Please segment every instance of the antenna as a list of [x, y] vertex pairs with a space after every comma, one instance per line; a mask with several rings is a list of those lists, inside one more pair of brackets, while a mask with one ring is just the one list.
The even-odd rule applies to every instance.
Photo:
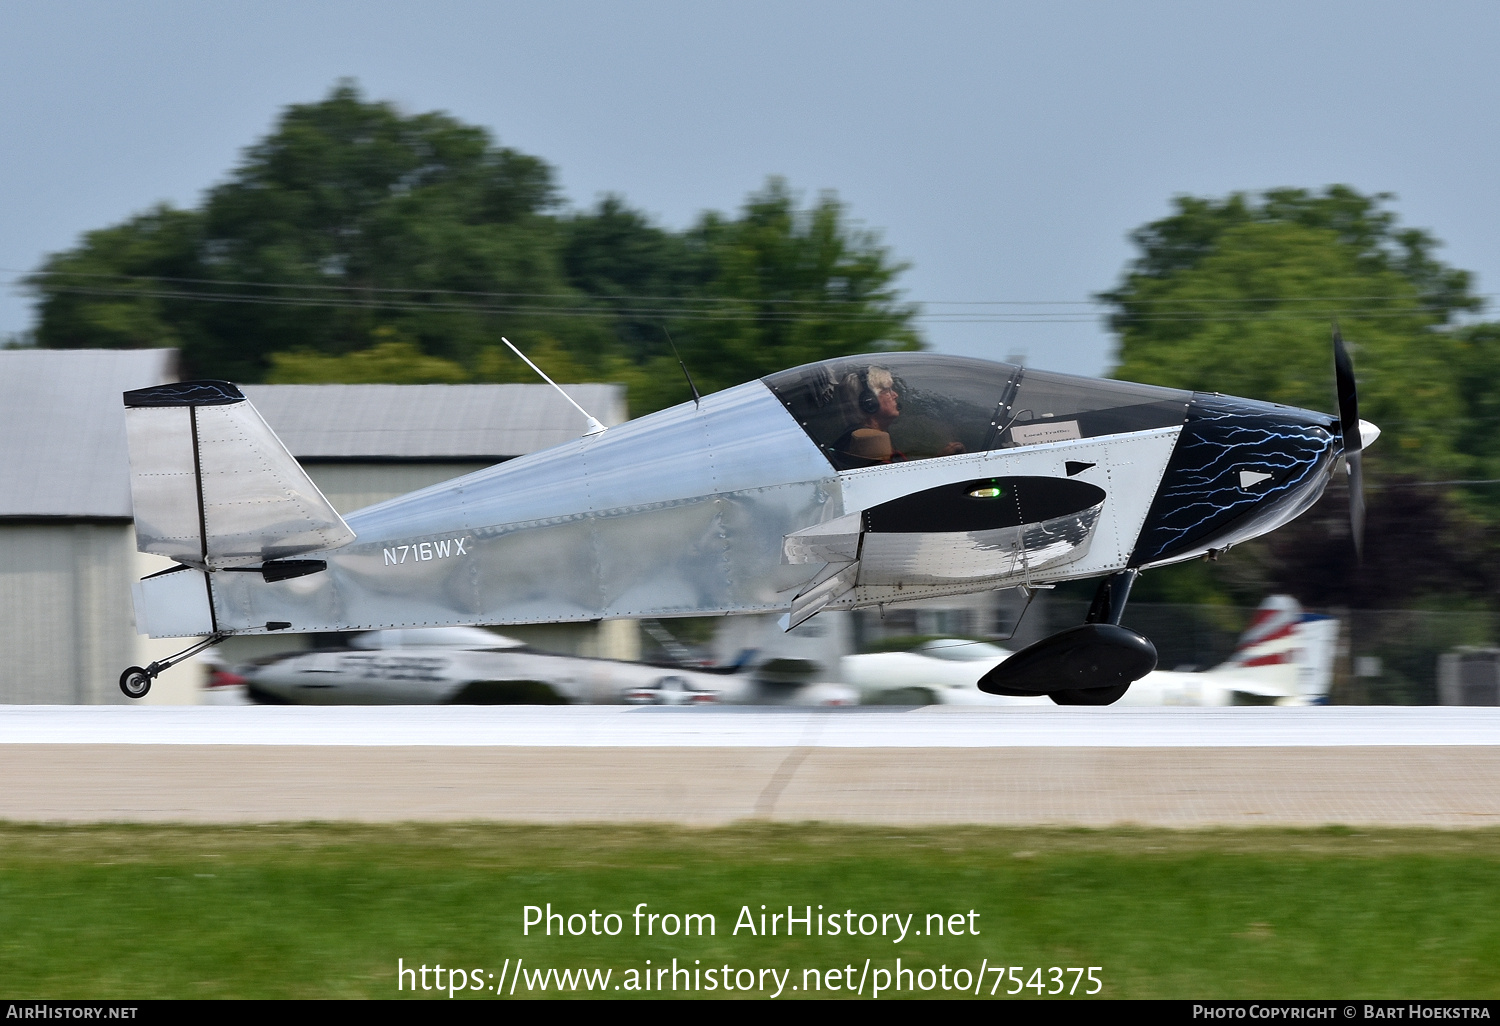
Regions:
[[587, 423], [587, 429], [584, 433], [584, 438], [605, 432], [606, 427], [585, 410], [570, 396], [512, 343], [506, 338], [502, 336], [502, 341], [519, 357], [557, 391], [576, 409], [585, 416]]
[[700, 406], [701, 396], [696, 386], [679, 354], [675, 344], [665, 326], [663, 326], [663, 331], [667, 338], [675, 356], [686, 378], [692, 392], [696, 408]]

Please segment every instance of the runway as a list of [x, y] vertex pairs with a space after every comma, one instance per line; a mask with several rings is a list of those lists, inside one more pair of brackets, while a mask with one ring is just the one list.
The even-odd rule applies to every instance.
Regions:
[[615, 707], [42, 707], [0, 706], [0, 819], [34, 822], [255, 822], [319, 820], [391, 821], [666, 822], [706, 826], [749, 819], [917, 824], [1220, 826], [1318, 825], [1470, 827], [1500, 825], [1500, 708], [1177, 708], [671, 709]]
[[0, 706], [0, 744], [223, 745], [634, 748], [1036, 748], [1064, 747], [1153, 748], [1500, 746], [1500, 708], [1408, 707], [1236, 707], [1214, 708], [928, 706], [914, 709], [887, 708], [544, 706], [242, 706]]

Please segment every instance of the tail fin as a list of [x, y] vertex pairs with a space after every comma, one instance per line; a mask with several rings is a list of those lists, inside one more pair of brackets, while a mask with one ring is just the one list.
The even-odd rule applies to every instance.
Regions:
[[1286, 595], [1273, 595], [1267, 597], [1257, 610], [1250, 624], [1242, 634], [1234, 652], [1224, 665], [1248, 667], [1285, 664], [1292, 661], [1291, 652], [1295, 649], [1294, 635], [1303, 615], [1302, 607], [1293, 597]]
[[222, 381], [193, 381], [156, 386], [124, 393], [135, 523], [139, 550], [168, 557], [188, 566], [211, 571], [340, 547], [356, 536], [236, 386]]
[[[1263, 602], [1230, 658], [1213, 671], [1218, 672], [1236, 671], [1235, 676], [1246, 681], [1242, 689], [1249, 693], [1276, 694], [1315, 700], [1326, 696], [1332, 683], [1333, 661], [1339, 626], [1335, 618], [1305, 612], [1295, 599], [1286, 595], [1272, 595]], [[1256, 677], [1264, 678], [1266, 687], [1260, 688], [1254, 686]]]

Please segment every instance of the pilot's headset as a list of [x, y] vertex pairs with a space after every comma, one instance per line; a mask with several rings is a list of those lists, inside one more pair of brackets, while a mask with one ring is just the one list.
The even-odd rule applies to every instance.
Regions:
[[867, 414], [873, 414], [879, 410], [879, 399], [869, 382], [869, 367], [860, 373], [860, 379], [862, 387], [858, 400], [858, 404], [861, 411]]

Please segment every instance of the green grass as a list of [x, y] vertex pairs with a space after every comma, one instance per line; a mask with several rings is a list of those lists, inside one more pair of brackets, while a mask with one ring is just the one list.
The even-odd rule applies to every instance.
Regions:
[[[718, 830], [604, 826], [374, 826], [311, 824], [262, 827], [0, 826], [0, 996], [17, 998], [396, 997], [396, 961], [499, 973], [508, 958], [535, 968], [610, 967], [616, 984], [627, 969], [668, 964], [793, 969], [789, 988], [805, 968], [894, 967], [978, 969], [982, 959], [1011, 967], [1100, 966], [1105, 998], [1304, 997], [1476, 998], [1500, 996], [1500, 831], [1224, 831], [921, 829], [753, 824]], [[731, 933], [740, 908], [791, 904], [859, 912], [928, 914], [978, 911], [979, 936], [839, 937], [754, 937]], [[626, 913], [620, 937], [522, 936], [522, 906], [549, 902], [559, 911]], [[633, 937], [628, 913], [642, 900], [655, 912], [714, 912], [715, 937]]]

